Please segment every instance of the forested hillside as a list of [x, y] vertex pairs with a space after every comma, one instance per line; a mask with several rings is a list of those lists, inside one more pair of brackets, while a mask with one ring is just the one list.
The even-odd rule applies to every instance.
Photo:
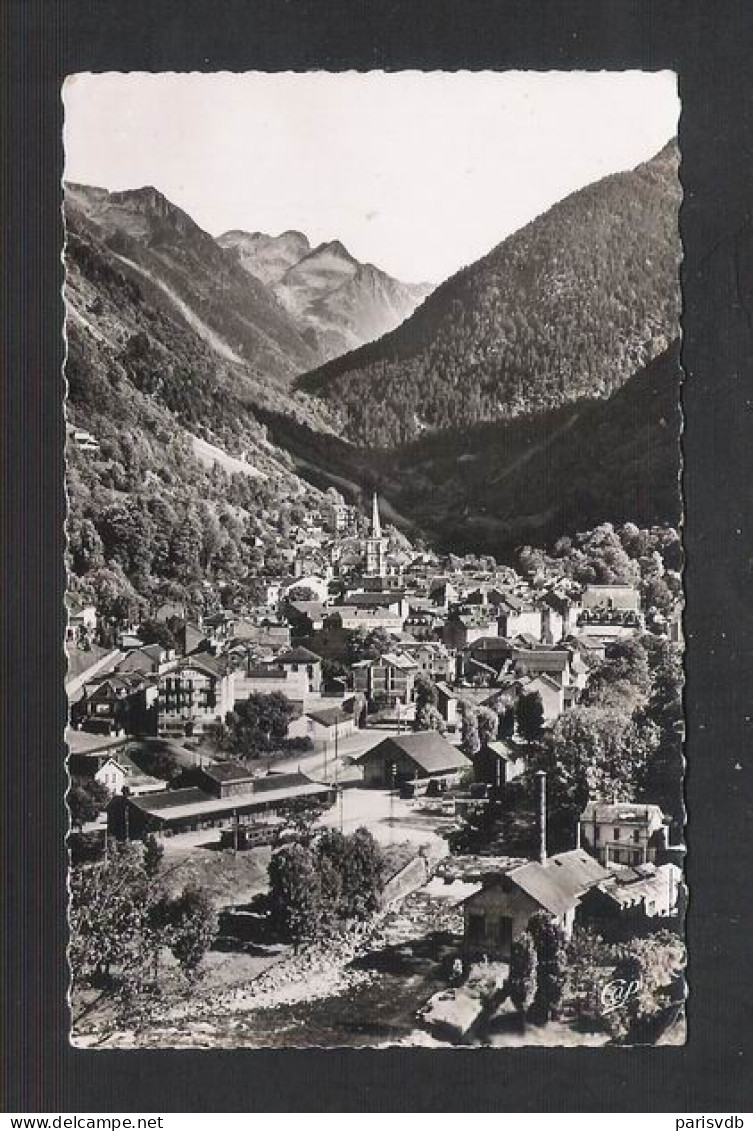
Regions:
[[223, 248], [188, 216], [152, 187], [114, 193], [96, 188], [68, 184], [65, 199], [66, 223], [78, 234], [87, 236], [112, 262], [138, 283], [146, 299], [153, 305], [169, 312], [190, 327], [224, 360], [249, 367], [263, 382], [287, 382], [305, 366], [316, 364], [322, 355], [302, 337], [296, 325], [266, 286], [242, 268], [235, 254]]
[[678, 262], [680, 258], [678, 152], [673, 142], [650, 161], [631, 171], [610, 176], [573, 194], [440, 286], [408, 320], [388, 335], [300, 378], [299, 387], [324, 399], [340, 415], [347, 437], [361, 444], [390, 446], [411, 440], [427, 430], [447, 429], [552, 409], [586, 397], [607, 397], [640, 367], [666, 349], [677, 333], [679, 301]]
[[681, 503], [679, 490], [680, 384], [679, 348], [676, 343], [629, 379], [608, 398], [585, 400], [507, 421], [428, 434], [408, 444], [381, 450], [358, 448], [334, 437], [320, 437], [309, 428], [270, 415], [269, 433], [295, 455], [297, 468], [323, 488], [333, 484], [346, 492], [354, 486], [376, 485], [393, 518], [422, 529], [435, 544], [456, 552], [474, 551], [508, 557], [523, 541], [543, 545], [565, 535], [606, 522], [635, 522], [642, 526], [679, 522]]
[[91, 226], [68, 213], [66, 275], [68, 418], [72, 426], [90, 431], [100, 449], [83, 451], [69, 443], [67, 484], [69, 501], [68, 552], [71, 591], [96, 600], [105, 617], [114, 605], [172, 598], [202, 603], [205, 581], [242, 585], [261, 566], [279, 566], [279, 544], [308, 508], [319, 505], [320, 493], [297, 477], [289, 457], [269, 442], [265, 428], [254, 415], [254, 408], [265, 405], [287, 413], [326, 434], [327, 420], [278, 384], [261, 379], [251, 366], [223, 359], [172, 302], [160, 302], [158, 287], [145, 284], [139, 273], [129, 268]]

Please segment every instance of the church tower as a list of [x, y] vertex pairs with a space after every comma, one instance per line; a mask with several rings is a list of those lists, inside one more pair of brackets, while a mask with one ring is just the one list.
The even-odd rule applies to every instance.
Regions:
[[384, 577], [387, 571], [386, 554], [386, 541], [382, 535], [377, 496], [375, 491], [373, 498], [371, 532], [369, 537], [366, 541], [366, 567], [365, 571], [367, 576], [377, 576]]

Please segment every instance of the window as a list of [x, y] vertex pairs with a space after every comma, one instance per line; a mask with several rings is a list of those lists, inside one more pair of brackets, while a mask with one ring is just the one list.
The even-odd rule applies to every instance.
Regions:
[[637, 844], [640, 843], [640, 830], [637, 829], [633, 831], [633, 842]]
[[614, 828], [613, 831], [613, 839], [617, 842], [620, 838], [620, 829], [618, 828]]
[[598, 843], [600, 839], [600, 828], [597, 824], [594, 827], [594, 844]]

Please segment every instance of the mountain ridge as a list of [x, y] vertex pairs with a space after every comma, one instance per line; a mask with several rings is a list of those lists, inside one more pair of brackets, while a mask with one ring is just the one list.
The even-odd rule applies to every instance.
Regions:
[[267, 284], [307, 339], [314, 342], [328, 359], [350, 350], [393, 329], [412, 313], [434, 288], [431, 284], [401, 282], [373, 264], [360, 262], [339, 239], [324, 241], [313, 247], [305, 234], [292, 229], [277, 237], [234, 230], [217, 237], [220, 245], [234, 251], [245, 270]]
[[677, 216], [680, 199], [677, 144], [673, 142], [635, 169], [610, 175], [569, 195], [444, 282], [395, 330], [296, 379], [299, 389], [323, 398], [339, 415], [346, 435], [357, 443], [385, 445], [406, 443], [424, 431], [507, 418], [592, 395], [608, 395], [634, 371], [667, 348], [676, 333], [679, 309], [678, 265], [681, 253]]

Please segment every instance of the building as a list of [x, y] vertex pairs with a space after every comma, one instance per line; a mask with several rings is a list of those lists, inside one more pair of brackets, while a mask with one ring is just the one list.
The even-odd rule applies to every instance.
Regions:
[[126, 792], [130, 795], [137, 796], [159, 792], [166, 789], [167, 783], [163, 780], [144, 773], [125, 753], [119, 752], [107, 758], [94, 774], [94, 778], [113, 794], [120, 794]]
[[642, 613], [630, 610], [624, 611], [619, 609], [603, 607], [582, 610], [577, 619], [576, 633], [579, 638], [591, 638], [601, 641], [605, 646], [614, 641], [634, 634], [645, 626], [645, 618]]
[[68, 426], [67, 431], [68, 442], [72, 444], [79, 451], [95, 454], [100, 452], [100, 443], [92, 433], [85, 429]]
[[343, 606], [359, 609], [381, 611], [386, 612], [405, 620], [408, 612], [408, 607], [403, 590], [385, 591], [368, 590], [370, 591], [348, 591], [343, 602]]
[[633, 866], [656, 862], [668, 848], [669, 818], [665, 817], [660, 807], [652, 804], [609, 803], [600, 801], [590, 801], [581, 815], [579, 825], [581, 842], [603, 865], [619, 864]]
[[166, 649], [156, 644], [141, 644], [129, 651], [118, 664], [116, 669], [119, 674], [136, 673], [144, 675], [160, 675], [168, 670], [176, 664], [175, 652], [171, 649]]
[[671, 862], [658, 866], [648, 863], [630, 867], [618, 867], [608, 879], [588, 892], [582, 899], [576, 916], [577, 922], [590, 927], [608, 941], [644, 934], [663, 927], [668, 919], [682, 913], [684, 901], [684, 888], [681, 869]]
[[347, 711], [340, 705], [307, 711], [288, 727], [288, 738], [308, 738], [313, 742], [315, 750], [334, 751], [338, 742], [357, 731], [357, 717], [355, 713]]
[[74, 599], [69, 599], [67, 603], [68, 617], [66, 631], [66, 642], [78, 644], [87, 641], [91, 641], [96, 633], [97, 625], [97, 616], [96, 607], [90, 604], [82, 605]]
[[507, 593], [497, 605], [499, 635], [510, 638], [525, 633], [530, 634], [538, 641], [542, 640], [542, 611], [533, 600], [526, 599]]
[[553, 856], [540, 862], [531, 862], [514, 867], [507, 871], [495, 871], [484, 877], [482, 889], [469, 897], [464, 904], [464, 956], [467, 962], [487, 957], [491, 960], [509, 960], [512, 943], [525, 932], [532, 917], [541, 911], [553, 917], [569, 938], [572, 932], [577, 907], [587, 892], [609, 878], [610, 873], [582, 849], [574, 849]]
[[566, 690], [558, 680], [546, 673], [535, 676], [520, 679], [515, 685], [516, 699], [525, 694], [538, 694], [541, 699], [543, 710], [543, 719], [545, 726], [552, 723], [565, 711], [566, 701]]
[[521, 677], [536, 678], [545, 675], [566, 691], [570, 688], [579, 691], [585, 687], [587, 676], [587, 665], [578, 652], [562, 646], [558, 648], [533, 647], [515, 648], [512, 653], [511, 660], [516, 674]]
[[324, 623], [324, 607], [320, 601], [287, 601], [284, 607], [284, 614], [293, 632], [299, 635], [307, 635], [322, 628]]
[[290, 648], [291, 642], [290, 626], [262, 616], [259, 622], [240, 617], [236, 623], [235, 640], [241, 642], [255, 645], [259, 647], [267, 647], [273, 650]]
[[403, 653], [384, 653], [382, 656], [357, 662], [352, 667], [354, 690], [372, 701], [379, 698], [391, 705], [411, 702], [413, 698], [415, 679], [419, 669], [415, 661], [409, 656]]
[[451, 677], [454, 672], [454, 660], [445, 645], [435, 640], [427, 640], [423, 641], [402, 641], [400, 650], [411, 657], [417, 665], [420, 671], [429, 676], [433, 681], [443, 681]]
[[96, 677], [84, 684], [82, 696], [71, 706], [71, 719], [74, 724], [84, 730], [103, 735], [147, 734], [155, 732], [156, 708], [158, 696], [157, 677], [143, 675], [137, 672], [123, 674], [116, 672], [107, 675]]
[[454, 611], [449, 615], [442, 629], [442, 640], [448, 648], [458, 650], [466, 649], [481, 638], [499, 636], [499, 627], [496, 615], [485, 606], [480, 606], [473, 611], [465, 612]]
[[204, 652], [184, 659], [175, 668], [159, 676], [158, 734], [190, 735], [201, 732], [205, 727], [223, 721], [227, 713], [232, 711], [235, 702], [234, 673], [228, 671], [224, 660]]
[[168, 835], [225, 827], [252, 821], [261, 814], [278, 815], [333, 801], [333, 794], [330, 787], [314, 781], [300, 773], [289, 774], [275, 774], [254, 778], [250, 785], [236, 791], [232, 790], [232, 777], [228, 783], [216, 780], [206, 789], [198, 786], [139, 797], [117, 797], [108, 805], [108, 828], [118, 837], [139, 838], [148, 833]]
[[512, 743], [502, 740], [484, 742], [473, 760], [475, 780], [499, 789], [516, 779], [525, 771], [525, 760]]
[[322, 666], [320, 656], [303, 647], [299, 646], [277, 656], [273, 662], [273, 666], [284, 673], [296, 674], [301, 673], [305, 674], [307, 694], [319, 696], [321, 690], [322, 676]]
[[194, 772], [194, 777], [199, 788], [214, 797], [223, 799], [246, 793], [254, 788], [254, 783], [259, 774], [240, 763], [229, 760], [199, 766]]
[[635, 612], [640, 611], [640, 595], [637, 587], [627, 584], [590, 584], [585, 587], [581, 599], [581, 605], [583, 610], [602, 608]]
[[243, 669], [235, 672], [234, 695], [235, 701], [244, 700], [255, 694], [267, 695], [277, 693], [285, 695], [291, 702], [304, 705], [309, 695], [308, 687], [309, 683], [305, 667], [295, 671], [290, 667], [278, 667], [274, 662], [259, 664], [250, 663]]
[[457, 697], [447, 683], [443, 681], [436, 682], [437, 698], [437, 708], [447, 728], [454, 731], [456, 729], [458, 720], [458, 701]]
[[372, 507], [372, 518], [370, 535], [365, 544], [365, 573], [369, 576], [385, 576], [387, 572], [387, 562], [386, 558], [387, 540], [382, 536], [381, 523], [376, 492], [373, 496]]
[[458, 775], [472, 767], [471, 761], [442, 735], [435, 731], [424, 731], [388, 737], [352, 760], [364, 769], [364, 785], [386, 788], [398, 787], [405, 782], [426, 779], [438, 779], [448, 783], [457, 779]]
[[367, 632], [379, 629], [396, 635], [402, 632], [405, 620], [404, 616], [382, 606], [349, 604], [330, 609], [325, 624], [337, 626], [350, 631], [358, 631], [362, 630]]

